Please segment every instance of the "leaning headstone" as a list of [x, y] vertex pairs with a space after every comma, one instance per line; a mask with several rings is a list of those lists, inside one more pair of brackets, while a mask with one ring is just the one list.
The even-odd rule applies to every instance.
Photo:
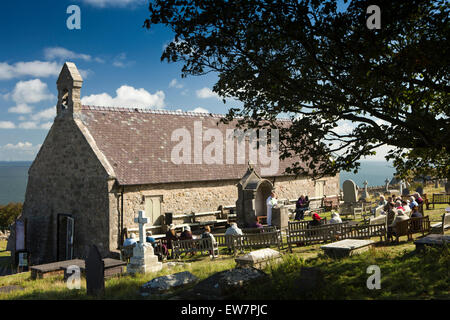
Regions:
[[445, 185], [445, 191], [448, 195], [450, 192], [450, 181], [447, 181]]
[[172, 290], [177, 289], [196, 283], [199, 279], [194, 275], [187, 271], [183, 271], [185, 272], [181, 272], [169, 275], [159, 277], [155, 278], [141, 286], [140, 290], [142, 293], [155, 294], [162, 294]]
[[351, 180], [345, 180], [343, 183], [343, 190], [344, 196], [343, 198], [345, 203], [354, 203], [358, 201], [357, 194], [356, 184]]
[[389, 179], [386, 178], [385, 183], [385, 192], [389, 192], [389, 181], [390, 183]]
[[404, 196], [408, 196], [410, 193], [410, 192], [409, 188], [405, 187], [407, 188], [404, 188], [402, 194], [400, 195]]
[[361, 198], [362, 200], [366, 200], [369, 196], [368, 189], [367, 191], [368, 182], [366, 179], [363, 184], [364, 185], [364, 189], [362, 193]]
[[90, 249], [89, 254], [85, 262], [86, 272], [86, 277], [87, 295], [103, 295], [105, 287], [104, 272], [104, 263], [98, 249], [95, 245], [92, 245]]
[[213, 275], [201, 281], [191, 289], [181, 294], [183, 299], [208, 300], [221, 300], [230, 298], [237, 292], [243, 292], [254, 281], [260, 281], [268, 276], [264, 272], [255, 268], [248, 267], [244, 268], [237, 268], [220, 272]]
[[423, 193], [423, 187], [419, 185], [416, 189], [415, 191], [418, 192], [422, 197]]
[[139, 225], [139, 241], [133, 249], [133, 255], [130, 259], [130, 262], [127, 266], [127, 272], [133, 274], [137, 273], [156, 272], [162, 270], [162, 263], [158, 261], [158, 257], [154, 253], [154, 249], [150, 244], [145, 241], [144, 234], [144, 227], [148, 220], [145, 216], [145, 211], [139, 211], [139, 216], [135, 220]]
[[242, 267], [252, 267], [262, 269], [269, 264], [279, 262], [281, 259], [281, 255], [278, 251], [268, 248], [256, 250], [239, 257], [235, 258], [236, 266], [237, 268]]

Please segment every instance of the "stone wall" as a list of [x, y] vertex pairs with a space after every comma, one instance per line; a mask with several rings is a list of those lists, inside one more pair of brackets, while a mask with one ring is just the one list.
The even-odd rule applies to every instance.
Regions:
[[[220, 205], [235, 205], [237, 198], [237, 186], [238, 180], [226, 180], [222, 181], [194, 182], [136, 186], [126, 186], [124, 189], [124, 228], [133, 229], [138, 227], [133, 218], [137, 215], [138, 210], [145, 210], [145, 204], [142, 197], [153, 195], [156, 196], [162, 196], [161, 212], [162, 216], [165, 212], [171, 212], [175, 215], [203, 212], [216, 211]], [[272, 182], [275, 182], [275, 188], [279, 199], [297, 199], [302, 192], [314, 198], [315, 195], [315, 182], [310, 179], [302, 177], [296, 179], [292, 177], [277, 177], [268, 179]], [[118, 205], [120, 209], [120, 190], [116, 190], [110, 194], [111, 237], [111, 250], [115, 250], [119, 233], [116, 231], [119, 229], [117, 221]], [[332, 177], [327, 177], [319, 180], [325, 181], [324, 192], [325, 195], [334, 195], [339, 194], [339, 175]], [[174, 221], [175, 224], [187, 222], [186, 218], [180, 218]], [[207, 220], [211, 220], [211, 216], [206, 216], [202, 217], [198, 217], [197, 221]]]
[[80, 258], [86, 257], [90, 244], [97, 244], [102, 254], [106, 255], [109, 249], [108, 200], [108, 176], [73, 119], [56, 119], [47, 136], [35, 160], [30, 168], [25, 201], [21, 219], [27, 219], [27, 247], [30, 251], [33, 264], [37, 264], [56, 261], [57, 223], [57, 215], [61, 213], [73, 215], [74, 221], [74, 256]]

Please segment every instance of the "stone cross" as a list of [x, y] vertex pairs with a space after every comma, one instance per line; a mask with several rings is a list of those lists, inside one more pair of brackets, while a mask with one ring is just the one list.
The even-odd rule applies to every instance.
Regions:
[[386, 192], [389, 191], [389, 181], [390, 183], [389, 179], [386, 178], [385, 183], [385, 190]]
[[138, 218], [136, 218], [135, 217], [134, 222], [139, 224], [139, 240], [140, 244], [144, 244], [145, 243], [144, 238], [144, 227], [147, 222], [148, 224], [148, 220], [145, 216], [145, 211], [141, 210], [138, 213]]
[[368, 198], [369, 195], [368, 194], [367, 188], [368, 184], [368, 182], [366, 179], [363, 183], [364, 187], [364, 190], [363, 190], [361, 198], [364, 200]]
[[400, 195], [403, 195], [403, 190], [404, 184], [403, 180], [400, 180], [399, 183], [399, 191]]

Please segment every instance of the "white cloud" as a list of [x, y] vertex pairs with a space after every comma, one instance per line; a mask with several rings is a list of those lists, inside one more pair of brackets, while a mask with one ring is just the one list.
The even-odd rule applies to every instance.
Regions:
[[48, 120], [54, 118], [56, 115], [56, 106], [45, 109], [31, 116], [31, 119], [35, 121], [46, 120]]
[[0, 146], [0, 161], [26, 161], [33, 160], [42, 145], [40, 144], [34, 145], [31, 143], [26, 141], [24, 142], [19, 142], [15, 144], [9, 143], [3, 146]]
[[5, 62], [0, 62], [0, 80], [7, 80], [23, 76], [43, 77], [56, 76], [60, 73], [61, 67], [57, 62], [37, 61], [33, 61], [29, 62], [18, 62], [11, 65]]
[[41, 129], [46, 129], [46, 130], [50, 129], [53, 123], [54, 122], [45, 122], [47, 123], [42, 123], [40, 126]]
[[172, 79], [169, 84], [169, 88], [175, 88], [180, 89], [184, 87], [184, 85], [178, 82], [177, 79]]
[[108, 93], [95, 94], [81, 98], [82, 104], [86, 105], [109, 106], [113, 106], [135, 108], [153, 108], [160, 109], [165, 106], [165, 95], [163, 91], [158, 91], [152, 94], [142, 88], [138, 89], [130, 86], [124, 85], [116, 90], [116, 95], [113, 99]]
[[143, 4], [147, 1], [143, 0], [82, 0], [84, 3], [89, 4], [93, 6], [101, 8], [110, 7], [124, 7], [133, 5], [133, 6], [141, 4]]
[[38, 129], [38, 123], [34, 121], [25, 121], [27, 122], [22, 122], [19, 124], [19, 128], [24, 129]]
[[92, 57], [91, 56], [87, 54], [77, 53], [75, 52], [62, 47], [50, 47], [45, 49], [44, 50], [44, 54], [46, 59], [51, 60], [56, 59], [60, 59], [64, 60], [68, 59], [72, 60], [79, 59], [86, 61], [91, 61]]
[[13, 113], [23, 114], [27, 114], [32, 112], [32, 107], [27, 105], [27, 104], [22, 103], [8, 109], [8, 112]]
[[203, 99], [212, 98], [221, 99], [218, 95], [218, 94], [214, 92], [210, 89], [206, 87], [205, 87], [201, 89], [196, 91], [196, 93], [197, 97]]
[[209, 110], [205, 109], [201, 107], [198, 107], [192, 110], [187, 111], [189, 112], [204, 113], [210, 113]]
[[135, 62], [133, 61], [126, 61], [127, 57], [126, 53], [122, 53], [120, 54], [114, 58], [113, 65], [113, 66], [117, 67], [124, 68], [133, 64]]
[[13, 122], [9, 121], [0, 121], [0, 129], [13, 129], [15, 128], [15, 124]]
[[42, 82], [39, 78], [27, 81], [19, 81], [16, 85], [12, 93], [12, 99], [18, 104], [35, 103], [40, 102], [46, 100], [50, 100], [54, 98], [54, 97], [48, 90], [47, 84]]

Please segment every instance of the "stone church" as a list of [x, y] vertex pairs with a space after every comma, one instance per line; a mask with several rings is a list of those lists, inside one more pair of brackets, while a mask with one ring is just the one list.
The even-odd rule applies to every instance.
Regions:
[[[136, 227], [134, 220], [139, 210], [145, 210], [151, 225], [160, 226], [165, 212], [182, 213], [214, 211], [221, 205], [234, 205], [238, 197], [237, 185], [247, 170], [247, 161], [234, 163], [207, 163], [198, 159], [198, 148], [205, 150], [209, 142], [205, 135], [203, 140], [193, 142], [193, 153], [183, 150], [183, 156], [193, 156], [194, 160], [190, 163], [173, 161], [173, 152], [180, 140], [176, 133], [188, 133], [196, 140], [195, 131], [213, 129], [224, 133], [235, 125], [219, 123], [221, 115], [211, 114], [111, 107], [82, 106], [80, 97], [83, 81], [75, 65], [67, 61], [64, 65], [57, 81], [58, 96], [57, 113], [52, 126], [30, 169], [23, 211], [19, 219], [25, 227], [23, 242], [33, 265], [69, 258], [85, 258], [91, 244], [96, 244], [103, 256], [111, 256], [118, 252], [124, 228]], [[270, 180], [274, 186], [279, 198], [293, 199], [303, 193], [313, 196], [334, 195], [339, 193], [339, 176], [333, 176], [314, 181], [306, 177], [289, 176], [283, 173], [289, 163], [280, 160], [278, 172], [263, 178]], [[261, 167], [257, 163], [254, 170], [261, 172]], [[13, 235], [10, 240], [17, 243]]]

